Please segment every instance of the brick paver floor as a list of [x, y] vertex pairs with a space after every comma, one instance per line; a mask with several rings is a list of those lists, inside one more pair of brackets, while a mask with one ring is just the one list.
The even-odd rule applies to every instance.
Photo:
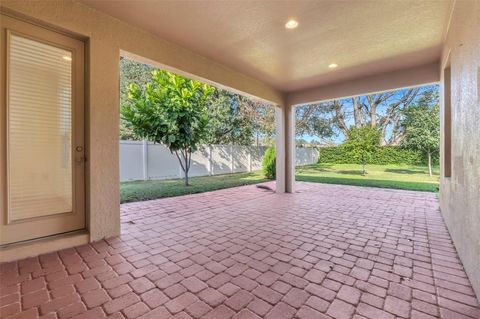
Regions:
[[386, 319], [401, 318], [480, 318], [480, 309], [440, 214], [435, 195], [428, 193], [318, 184], [298, 183], [298, 192], [294, 194], [278, 194], [248, 186], [201, 194], [122, 205], [122, 236], [25, 260], [1, 265], [1, 290], [0, 309], [2, 318], [148, 318], [181, 318], [236, 319], [259, 318], [277, 319], [290, 318]]

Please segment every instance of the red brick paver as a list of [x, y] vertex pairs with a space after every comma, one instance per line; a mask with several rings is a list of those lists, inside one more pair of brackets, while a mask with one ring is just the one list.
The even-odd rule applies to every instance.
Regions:
[[358, 319], [365, 318], [480, 318], [480, 308], [440, 214], [435, 194], [427, 193], [319, 184], [299, 183], [297, 194], [278, 194], [248, 186], [201, 194], [122, 205], [122, 236], [37, 257], [0, 265], [0, 318], [213, 318], [336, 318]]

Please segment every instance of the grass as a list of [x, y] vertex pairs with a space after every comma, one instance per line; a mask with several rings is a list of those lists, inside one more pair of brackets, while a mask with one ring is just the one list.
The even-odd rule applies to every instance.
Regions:
[[[346, 164], [327, 164], [323, 163], [300, 167], [296, 168], [296, 180], [300, 181], [335, 184], [389, 188], [421, 191], [438, 192], [438, 167], [435, 168], [433, 177], [429, 177], [427, 167], [421, 166], [395, 165], [366, 165], [367, 174], [363, 177], [360, 165]], [[204, 192], [239, 186], [259, 183], [267, 181], [260, 170], [249, 173], [242, 173], [223, 175], [196, 177], [190, 178], [191, 186], [185, 188], [183, 179], [138, 181], [122, 182], [120, 188], [121, 202], [123, 203], [184, 195]]]
[[439, 174], [438, 167], [434, 168], [434, 173], [431, 178], [428, 174], [428, 168], [424, 166], [396, 165], [366, 165], [367, 174], [363, 176], [360, 165], [350, 164], [333, 164], [322, 163], [306, 166], [298, 167], [296, 171], [296, 180], [300, 181], [361, 186], [401, 189], [420, 191], [438, 192]]
[[260, 170], [249, 173], [242, 173], [222, 175], [195, 177], [190, 177], [190, 182], [191, 186], [185, 187], [183, 179], [159, 180], [137, 181], [122, 182], [120, 186], [120, 191], [121, 203], [139, 201], [190, 194], [199, 193], [240, 186], [259, 183], [267, 181]]

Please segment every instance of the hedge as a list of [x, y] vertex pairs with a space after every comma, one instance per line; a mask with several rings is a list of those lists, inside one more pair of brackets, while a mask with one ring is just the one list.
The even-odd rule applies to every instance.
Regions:
[[[394, 164], [423, 165], [427, 163], [426, 156], [417, 151], [407, 149], [397, 146], [381, 146], [378, 150], [372, 157], [372, 159], [369, 164], [383, 165]], [[334, 147], [322, 147], [320, 150], [319, 163], [353, 164], [357, 164], [354, 160], [347, 155], [341, 146], [336, 146]], [[438, 154], [434, 154], [432, 157], [434, 164], [438, 163]]]

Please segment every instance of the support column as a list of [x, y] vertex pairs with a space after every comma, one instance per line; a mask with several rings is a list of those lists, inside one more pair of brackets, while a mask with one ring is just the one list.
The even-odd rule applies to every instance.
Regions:
[[281, 193], [285, 192], [292, 193], [294, 192], [295, 177], [295, 116], [294, 107], [292, 106], [281, 107], [277, 106], [275, 112], [276, 136], [276, 192]]
[[286, 116], [286, 134], [285, 138], [286, 152], [286, 174], [286, 192], [290, 193], [294, 193], [295, 189], [295, 172], [296, 156], [295, 133], [295, 107], [290, 105], [285, 108]]
[[276, 132], [275, 136], [276, 142], [275, 149], [276, 147], [276, 193], [284, 193], [286, 190], [285, 181], [286, 183], [285, 172], [285, 159], [286, 161], [285, 152], [285, 137], [286, 133], [285, 116], [284, 109], [279, 106], [275, 106], [275, 126]]

